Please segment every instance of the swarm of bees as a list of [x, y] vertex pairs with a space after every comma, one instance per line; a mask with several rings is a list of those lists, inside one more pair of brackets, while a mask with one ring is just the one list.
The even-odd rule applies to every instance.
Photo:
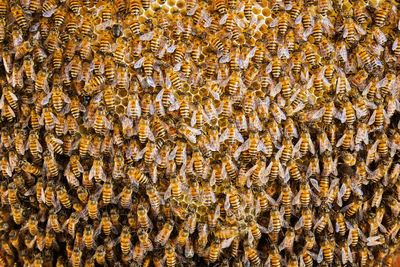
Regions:
[[400, 19], [397, 0], [363, 0], [292, 0], [186, 0], [0, 0], [0, 111], [0, 266], [272, 266], [390, 266], [400, 243], [400, 104], [399, 100], [400, 78]]

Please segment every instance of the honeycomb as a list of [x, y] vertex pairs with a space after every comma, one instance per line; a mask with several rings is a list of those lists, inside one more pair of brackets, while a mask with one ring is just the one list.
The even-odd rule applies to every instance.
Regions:
[[399, 247], [400, 225], [400, 121], [399, 82], [400, 32], [399, 2], [392, 0], [369, 1], [289, 0], [187, 0], [0, 0], [0, 158], [0, 266], [307, 266], [391, 266]]

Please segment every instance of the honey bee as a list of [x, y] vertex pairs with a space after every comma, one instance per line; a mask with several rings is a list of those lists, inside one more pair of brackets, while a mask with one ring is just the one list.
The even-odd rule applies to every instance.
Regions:
[[138, 222], [139, 226], [144, 229], [147, 229], [151, 227], [151, 222], [147, 214], [147, 211], [145, 207], [141, 204], [139, 204], [137, 208]]
[[69, 196], [64, 186], [59, 186], [56, 188], [57, 196], [60, 200], [61, 204], [66, 208], [69, 209], [71, 206], [71, 201]]
[[386, 21], [390, 11], [390, 5], [386, 2], [382, 2], [379, 6], [379, 8], [375, 15], [376, 15], [374, 21], [376, 26], [380, 28], [384, 26], [386, 23]]
[[278, 249], [275, 244], [270, 250], [269, 253], [269, 263], [274, 267], [280, 267], [281, 265], [280, 260], [281, 262], [281, 257]]
[[340, 145], [343, 149], [348, 150], [348, 149], [353, 150], [354, 146], [354, 129], [350, 127], [351, 128], [346, 128], [344, 131], [344, 135], [339, 139], [336, 145], [338, 147], [340, 147]]
[[368, 125], [372, 125], [373, 124], [378, 128], [382, 128], [384, 125], [389, 123], [389, 118], [388, 120], [387, 114], [382, 103], [378, 103], [377, 107], [372, 114], [368, 122]]
[[45, 150], [43, 160], [44, 158], [45, 168], [47, 169], [47, 173], [46, 173], [48, 177], [54, 177], [58, 176], [59, 172], [59, 169], [55, 160], [54, 155], [52, 155], [50, 151], [46, 151]]
[[173, 229], [174, 229], [174, 223], [171, 221], [167, 221], [162, 228], [158, 233], [153, 241], [157, 244], [165, 245], [167, 242]]
[[153, 134], [151, 131], [150, 126], [150, 122], [148, 118], [146, 117], [142, 117], [139, 122], [138, 129], [138, 134], [140, 142], [143, 143], [148, 139], [151, 141], [155, 141], [155, 139]]
[[130, 250], [132, 245], [131, 240], [131, 234], [128, 226], [124, 226], [121, 232], [120, 238], [121, 240], [121, 250], [124, 255], [128, 254]]
[[25, 16], [23, 9], [17, 3], [13, 3], [10, 7], [12, 14], [16, 21], [18, 25], [21, 29], [25, 31], [29, 27], [29, 23], [30, 24], [28, 20]]

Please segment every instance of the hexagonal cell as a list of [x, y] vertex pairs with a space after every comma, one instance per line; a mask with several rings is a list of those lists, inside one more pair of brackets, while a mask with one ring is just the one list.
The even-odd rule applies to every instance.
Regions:
[[119, 89], [117, 94], [122, 98], [124, 98], [128, 95], [128, 91], [125, 89]]
[[180, 9], [182, 9], [186, 6], [185, 1], [181, 0], [178, 0], [176, 3], [176, 7]]
[[170, 7], [174, 7], [176, 2], [173, 0], [167, 0], [166, 4]]
[[116, 108], [116, 112], [121, 115], [124, 114], [125, 114], [125, 107], [122, 105], [118, 105]]
[[126, 107], [128, 106], [129, 102], [129, 101], [128, 97], [125, 97], [121, 99], [121, 104]]
[[268, 8], [264, 8], [262, 11], [262, 15], [265, 17], [270, 17], [271, 15], [271, 10]]

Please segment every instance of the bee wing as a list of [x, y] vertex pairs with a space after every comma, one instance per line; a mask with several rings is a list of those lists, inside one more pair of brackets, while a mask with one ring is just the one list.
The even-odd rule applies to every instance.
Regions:
[[[321, 154], [322, 152], [323, 154], [326, 150], [331, 151], [332, 151], [332, 145], [329, 140], [325, 134], [323, 134], [323, 136], [320, 140], [319, 145]], [[311, 146], [311, 143], [310, 144]]]
[[274, 88], [270, 91], [270, 96], [274, 98], [275, 98], [276, 95], [281, 91], [282, 85], [280, 82], [276, 84]]
[[367, 111], [365, 111], [361, 109], [356, 105], [353, 106], [353, 107], [356, 112], [356, 114], [357, 118], [361, 118], [366, 115], [367, 115]]
[[220, 26], [221, 25], [225, 24], [227, 19], [229, 16], [229, 14], [226, 14], [223, 16], [222, 17], [219, 21]]
[[136, 69], [142, 67], [143, 63], [144, 63], [145, 57], [143, 57], [141, 58], [135, 62], [134, 67]]
[[250, 139], [247, 139], [235, 152], [233, 156], [236, 160], [237, 160], [240, 155], [240, 153], [242, 153], [244, 151], [248, 150], [250, 146]]
[[344, 134], [338, 141], [336, 145], [336, 147], [340, 147], [343, 143], [346, 138], [346, 134]]
[[304, 217], [302, 216], [298, 221], [295, 226], [294, 228], [296, 231], [304, 226]]
[[153, 39], [154, 33], [154, 31], [150, 31], [150, 32], [144, 34], [139, 37], [140, 40], [145, 41], [151, 41], [149, 40]]
[[227, 248], [231, 246], [232, 242], [236, 237], [234, 236], [228, 239], [225, 239], [221, 244], [221, 249]]
[[268, 154], [268, 150], [264, 143], [263, 144], [262, 140], [259, 140], [258, 143], [257, 147], [257, 151], [264, 152], [262, 153]]
[[301, 23], [302, 21], [303, 16], [304, 14], [303, 13], [298, 16], [297, 17], [295, 20], [295, 24], [297, 25]]
[[309, 117], [311, 121], [315, 121], [319, 120], [323, 116], [325, 112], [325, 108], [320, 108], [322, 109], [312, 111], [308, 113]]
[[363, 192], [359, 186], [355, 183], [351, 183], [350, 186], [351, 190], [357, 194], [362, 196], [363, 194]]
[[303, 138], [300, 137], [298, 141], [293, 148], [293, 155], [295, 155], [299, 153], [300, 152], [300, 148], [303, 141]]
[[393, 51], [396, 50], [396, 49], [398, 45], [398, 39], [397, 37], [393, 43], [392, 48]]
[[280, 244], [279, 247], [279, 251], [281, 251], [286, 248], [289, 247], [289, 243], [288, 238], [286, 235], [283, 240]]
[[172, 185], [171, 183], [165, 192], [164, 195], [164, 199], [165, 201], [169, 199], [171, 195], [171, 191]]
[[380, 238], [379, 234], [378, 236], [368, 237], [367, 240], [368, 241], [367, 246], [373, 246], [380, 245], [382, 242], [379, 240]]
[[360, 35], [365, 35], [366, 33], [366, 32], [362, 26], [356, 23], [354, 24], [355, 26], [355, 28]]
[[314, 232], [316, 228], [317, 229], [319, 226], [323, 221], [325, 217], [326, 216], [328, 215], [321, 215], [321, 217], [315, 222], [314, 227]]
[[51, 92], [48, 94], [42, 99], [41, 104], [42, 106], [43, 104], [43, 106], [48, 104], [50, 99], [51, 99], [52, 94]]
[[312, 34], [313, 30], [313, 28], [311, 27], [309, 28], [308, 28], [304, 31], [302, 36], [304, 41], [307, 41], [308, 37]]
[[300, 192], [300, 190], [293, 199], [292, 201], [292, 205], [296, 205], [300, 204], [300, 194], [301, 196]]
[[330, 233], [334, 233], [334, 231], [331, 219], [329, 218], [328, 217], [327, 226], [328, 230]]
[[311, 177], [310, 182], [315, 188], [318, 192], [320, 192], [320, 188], [317, 180], [313, 178], [312, 179]]
[[256, 116], [253, 116], [249, 117], [249, 127], [251, 130], [255, 130], [262, 131], [262, 125], [260, 120], [257, 114], [254, 115]]
[[279, 58], [283, 58], [283, 56], [287, 59], [291, 58], [290, 57], [290, 53], [288, 48], [286, 47], [285, 47], [281, 46], [283, 47], [278, 47], [278, 49], [277, 53]]
[[290, 180], [290, 175], [289, 168], [286, 168], [286, 169], [283, 180], [284, 180], [285, 184], [286, 183]]

